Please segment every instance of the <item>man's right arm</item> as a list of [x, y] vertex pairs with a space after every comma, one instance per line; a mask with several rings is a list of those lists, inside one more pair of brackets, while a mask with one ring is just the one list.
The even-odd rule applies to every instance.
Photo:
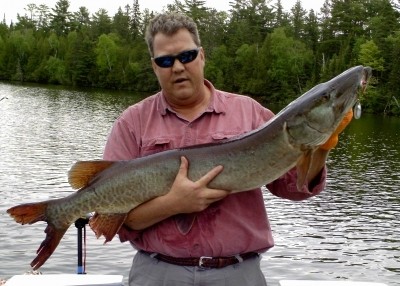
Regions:
[[169, 192], [165, 195], [153, 199], [142, 204], [130, 211], [126, 220], [125, 225], [134, 230], [141, 230], [151, 226], [167, 218], [177, 214], [199, 212], [207, 208], [212, 203], [222, 199], [229, 195], [230, 191], [215, 189], [211, 189], [207, 187], [208, 183], [212, 180], [223, 170], [223, 166], [217, 166], [211, 170], [196, 182], [191, 181], [187, 176], [189, 165], [188, 160], [182, 156], [179, 170], [175, 180]]

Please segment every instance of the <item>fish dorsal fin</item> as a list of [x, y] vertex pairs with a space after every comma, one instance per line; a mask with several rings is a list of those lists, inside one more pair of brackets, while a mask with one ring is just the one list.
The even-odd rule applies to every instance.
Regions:
[[88, 185], [91, 179], [93, 179], [97, 174], [106, 169], [110, 167], [115, 161], [108, 161], [98, 160], [96, 161], [79, 161], [74, 164], [69, 171], [68, 176], [68, 180], [71, 187], [75, 189], [79, 189]]

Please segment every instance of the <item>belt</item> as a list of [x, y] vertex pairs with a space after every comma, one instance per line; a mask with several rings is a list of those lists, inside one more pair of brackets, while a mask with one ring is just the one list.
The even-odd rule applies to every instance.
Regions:
[[210, 257], [206, 256], [198, 257], [189, 257], [185, 258], [173, 257], [157, 253], [153, 253], [147, 252], [142, 250], [141, 252], [159, 260], [168, 263], [181, 266], [198, 266], [204, 268], [222, 268], [227, 266], [236, 264], [248, 259], [258, 256], [258, 253], [254, 252], [250, 252], [234, 256], [226, 257]]

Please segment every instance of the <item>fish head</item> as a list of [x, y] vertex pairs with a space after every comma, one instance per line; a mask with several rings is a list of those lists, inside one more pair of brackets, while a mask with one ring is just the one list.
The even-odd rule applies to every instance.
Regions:
[[360, 91], [364, 91], [371, 74], [371, 67], [356, 66], [347, 70], [341, 74], [324, 83], [319, 84], [301, 96], [290, 104], [295, 106], [291, 108], [292, 112], [286, 121], [286, 129], [288, 134], [289, 140], [292, 145], [300, 145], [305, 149], [311, 149], [324, 143], [336, 129], [344, 117], [357, 102]]

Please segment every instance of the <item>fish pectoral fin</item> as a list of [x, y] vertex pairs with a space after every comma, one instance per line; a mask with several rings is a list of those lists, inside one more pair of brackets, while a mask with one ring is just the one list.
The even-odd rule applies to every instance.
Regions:
[[312, 160], [313, 150], [306, 150], [297, 162], [296, 166], [297, 172], [297, 180], [296, 185], [298, 190], [301, 190], [307, 180], [308, 173], [310, 169]]
[[89, 220], [89, 224], [91, 228], [95, 233], [96, 237], [98, 238], [103, 235], [106, 238], [105, 243], [106, 243], [112, 240], [119, 230], [127, 217], [127, 213], [107, 214], [101, 214], [95, 213], [95, 215]]
[[71, 168], [68, 173], [68, 180], [71, 187], [75, 189], [79, 189], [88, 185], [91, 179], [93, 179], [97, 174], [106, 169], [116, 162], [114, 161], [95, 160], [97, 161], [79, 161], [74, 164]]

